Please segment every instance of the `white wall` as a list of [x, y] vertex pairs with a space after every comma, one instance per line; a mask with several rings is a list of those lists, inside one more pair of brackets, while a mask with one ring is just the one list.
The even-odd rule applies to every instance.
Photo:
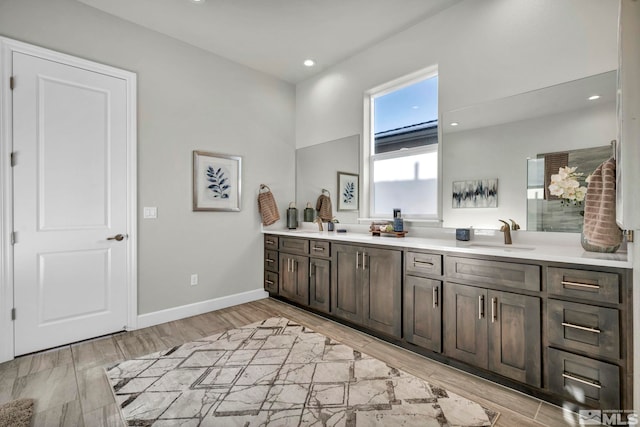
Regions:
[[[561, 114], [460, 132], [446, 133], [443, 139], [443, 227], [469, 227], [495, 229], [500, 225], [498, 219], [513, 219], [525, 229], [527, 222], [527, 158], [536, 158], [538, 154], [567, 150], [604, 146], [617, 137], [615, 104], [609, 103], [593, 107]], [[452, 183], [457, 180], [498, 178], [498, 208], [453, 209], [451, 201]], [[577, 170], [587, 175], [594, 171]]]
[[[282, 210], [295, 197], [294, 86], [96, 10], [72, 0], [2, 0], [0, 4], [0, 35], [136, 72], [138, 76], [138, 209], [141, 216], [143, 206], [158, 206], [158, 220], [139, 220], [139, 313], [143, 314], [262, 288], [262, 239], [256, 199], [259, 183], [269, 184]], [[243, 156], [243, 181], [242, 210], [238, 213], [191, 211], [192, 152], [195, 149]], [[189, 281], [191, 273], [199, 273], [200, 284], [191, 288]]]
[[437, 64], [439, 69], [439, 96], [440, 110], [445, 111], [596, 74], [617, 68], [617, 0], [466, 0], [390, 38], [383, 41], [312, 78], [297, 85], [296, 96], [296, 146], [303, 147], [363, 132], [363, 95], [364, 91], [420, 69]]

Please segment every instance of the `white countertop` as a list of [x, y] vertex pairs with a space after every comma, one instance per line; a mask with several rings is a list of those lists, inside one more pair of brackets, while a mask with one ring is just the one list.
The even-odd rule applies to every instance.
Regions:
[[343, 233], [324, 231], [320, 232], [311, 228], [295, 230], [265, 228], [262, 233], [302, 238], [331, 240], [337, 242], [360, 243], [371, 245], [381, 245], [395, 247], [442, 251], [457, 253], [498, 256], [527, 260], [547, 261], [622, 268], [632, 268], [631, 254], [619, 251], [613, 254], [588, 252], [583, 249], [578, 240], [563, 233], [567, 237], [559, 241], [558, 236], [546, 238], [540, 235], [545, 233], [514, 232], [514, 245], [504, 245], [500, 240], [479, 236], [468, 242], [456, 241], [454, 235], [442, 231], [441, 236], [433, 237], [408, 237], [398, 238], [394, 236], [372, 236], [369, 232], [355, 231], [350, 231]]

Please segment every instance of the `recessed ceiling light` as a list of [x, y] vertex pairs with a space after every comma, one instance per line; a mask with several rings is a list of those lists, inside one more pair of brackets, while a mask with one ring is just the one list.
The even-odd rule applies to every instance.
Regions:
[[307, 67], [311, 67], [315, 65], [315, 61], [311, 59], [307, 59], [302, 63]]
[[413, 105], [415, 106], [410, 107], [415, 110], [419, 109], [419, 106], [417, 105]]
[[205, 0], [189, 0], [193, 3], [197, 4], [201, 4], [205, 2]]
[[596, 100], [600, 98], [602, 96], [598, 95], [593, 95], [589, 97], [588, 100]]
[[450, 126], [457, 126], [460, 124], [457, 122], [454, 122], [450, 123]]

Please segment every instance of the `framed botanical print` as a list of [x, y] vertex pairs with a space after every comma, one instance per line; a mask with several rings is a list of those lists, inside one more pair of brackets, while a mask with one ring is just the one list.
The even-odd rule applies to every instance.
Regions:
[[240, 211], [241, 194], [242, 158], [237, 156], [199, 151], [193, 151], [193, 211]]
[[359, 175], [345, 172], [337, 172], [338, 192], [338, 211], [357, 211], [359, 208]]

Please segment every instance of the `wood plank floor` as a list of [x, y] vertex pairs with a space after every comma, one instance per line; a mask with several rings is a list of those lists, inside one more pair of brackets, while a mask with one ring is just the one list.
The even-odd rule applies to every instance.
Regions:
[[275, 316], [286, 317], [387, 363], [472, 400], [501, 413], [497, 426], [559, 426], [576, 425], [560, 408], [523, 394], [444, 365], [334, 322], [272, 299], [266, 299], [134, 331], [121, 333], [22, 357], [0, 365], [0, 403], [23, 397], [35, 398], [36, 402], [34, 426], [123, 426], [103, 368], [117, 362], [139, 356]]

